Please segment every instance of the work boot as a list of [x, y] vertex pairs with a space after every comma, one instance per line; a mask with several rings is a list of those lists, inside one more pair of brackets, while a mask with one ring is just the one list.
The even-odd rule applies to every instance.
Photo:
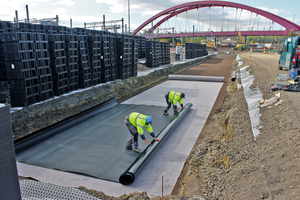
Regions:
[[125, 149], [127, 149], [131, 150], [132, 148], [132, 136], [128, 141], [125, 146]]
[[170, 115], [165, 111], [164, 110], [163, 115]]
[[178, 114], [177, 110], [175, 113], [174, 111], [174, 116], [178, 115]]
[[133, 151], [138, 152], [142, 149], [136, 148], [132, 148]]

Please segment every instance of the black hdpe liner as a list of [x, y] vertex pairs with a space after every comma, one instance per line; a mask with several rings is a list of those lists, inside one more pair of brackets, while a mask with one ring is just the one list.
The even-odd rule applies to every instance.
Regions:
[[[76, 124], [80, 123], [104, 110], [108, 109], [118, 103], [115, 100], [115, 98], [112, 98], [108, 100], [87, 110], [73, 116], [67, 118], [61, 121], [42, 129], [32, 133], [14, 141], [15, 149], [15, 153], [17, 154], [23, 151], [24, 150], [29, 148], [41, 142], [46, 140], [54, 135], [58, 134], [63, 131], [75, 125]], [[98, 108], [104, 108], [102, 109], [96, 109]]]
[[163, 140], [178, 124], [191, 108], [193, 104], [189, 103], [185, 105], [185, 109], [181, 110], [178, 115], [174, 117], [168, 125], [161, 131], [157, 137], [157, 138], [161, 140], [161, 142], [155, 141], [153, 140], [151, 144], [142, 152], [140, 154], [132, 164], [124, 173], [120, 175], [119, 180], [120, 183], [124, 185], [129, 185], [133, 183], [135, 179], [135, 177], [142, 166], [145, 162], [152, 154]]

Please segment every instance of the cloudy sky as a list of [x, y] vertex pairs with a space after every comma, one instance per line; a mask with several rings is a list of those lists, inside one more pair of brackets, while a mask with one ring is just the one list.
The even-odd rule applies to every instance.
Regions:
[[[60, 25], [70, 27], [70, 19], [72, 19], [73, 27], [83, 27], [85, 22], [99, 22], [103, 20], [103, 14], [107, 20], [120, 20], [123, 18], [128, 27], [128, 1], [130, 4], [130, 27], [133, 32], [136, 28], [141, 24], [151, 17], [162, 11], [171, 7], [192, 1], [170, 0], [80, 0], [6, 0], [2, 0], [0, 11], [0, 20], [5, 21], [14, 21], [15, 13], [17, 9], [19, 19], [26, 19], [26, 4], [29, 8], [29, 18], [32, 19], [54, 18], [57, 14], [60, 21]], [[191, 32], [194, 26], [195, 31], [219, 30], [223, 29], [225, 31], [232, 29], [237, 26], [240, 30], [253, 29], [269, 29], [270, 27], [279, 31], [282, 27], [261, 16], [257, 16], [247, 11], [233, 8], [222, 8], [214, 7], [212, 8], [204, 8], [183, 13], [169, 20], [160, 26], [161, 30], [175, 27], [177, 32]], [[238, 3], [264, 10], [280, 16], [296, 23], [300, 25], [300, 17], [299, 6], [294, 6], [299, 4], [299, 0], [290, 0], [286, 1], [278, 0], [238, 0], [230, 2]], [[150, 28], [150, 25], [144, 28]], [[159, 21], [157, 19], [154, 24]]]

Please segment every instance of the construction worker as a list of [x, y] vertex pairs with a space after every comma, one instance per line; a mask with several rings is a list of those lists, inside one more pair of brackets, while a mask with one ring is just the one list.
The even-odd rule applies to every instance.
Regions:
[[266, 47], [264, 47], [264, 49], [263, 53], [267, 52], [266, 51]]
[[183, 110], [184, 109], [186, 108], [184, 106], [183, 108], [182, 99], [185, 98], [185, 94], [183, 93], [179, 93], [174, 91], [170, 91], [165, 95], [165, 99], [167, 103], [167, 107], [165, 109], [163, 113], [165, 115], [170, 115], [167, 113], [169, 109], [171, 106], [172, 103], [173, 105], [174, 115], [177, 115], [178, 114], [178, 110], [180, 110], [181, 109], [177, 108], [177, 103], [179, 103]]
[[126, 145], [126, 149], [131, 149], [136, 152], [140, 152], [138, 151], [142, 150], [138, 148], [138, 135], [148, 144], [150, 145], [151, 143], [145, 137], [143, 127], [145, 127], [150, 134], [154, 139], [155, 141], [159, 141], [160, 143], [160, 139], [156, 138], [152, 128], [151, 124], [153, 121], [152, 116], [148, 116], [137, 112], [132, 112], [132, 113], [125, 117], [125, 119], [124, 123], [127, 127], [131, 134], [131, 136], [129, 140], [127, 141]]

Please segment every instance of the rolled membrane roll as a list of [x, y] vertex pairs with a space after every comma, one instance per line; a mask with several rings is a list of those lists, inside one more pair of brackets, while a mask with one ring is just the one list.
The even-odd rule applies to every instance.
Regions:
[[191, 81], [195, 81], [212, 82], [224, 82], [224, 77], [207, 76], [201, 76], [185, 75], [177, 75], [169, 74], [168, 79], [171, 80], [176, 80]]

